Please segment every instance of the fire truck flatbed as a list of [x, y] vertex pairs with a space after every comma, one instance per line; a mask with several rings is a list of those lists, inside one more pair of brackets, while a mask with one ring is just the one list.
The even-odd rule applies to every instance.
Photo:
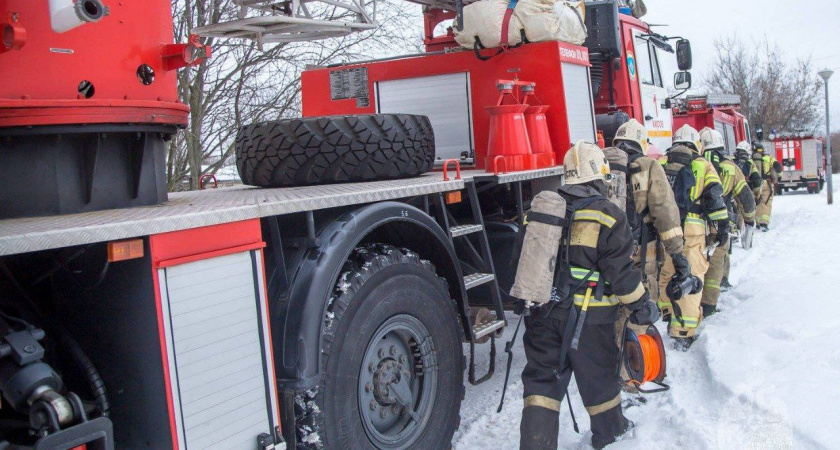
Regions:
[[461, 180], [454, 180], [454, 171], [450, 171], [450, 181], [444, 181], [440, 172], [432, 172], [419, 177], [399, 180], [268, 189], [243, 186], [196, 191], [172, 193], [165, 204], [145, 207], [97, 211], [70, 215], [13, 219], [0, 221], [0, 256], [16, 254], [155, 234], [232, 222], [268, 216], [320, 210], [336, 207], [398, 199], [463, 189], [466, 182], [472, 181], [504, 184], [560, 175], [563, 171], [561, 166], [552, 168], [506, 173], [496, 175], [479, 170], [463, 170]]

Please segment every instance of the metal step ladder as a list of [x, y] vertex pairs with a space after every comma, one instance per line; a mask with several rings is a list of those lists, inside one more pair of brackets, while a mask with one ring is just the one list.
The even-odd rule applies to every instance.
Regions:
[[[465, 301], [469, 304], [470, 291], [479, 286], [489, 284], [491, 311], [479, 320], [480, 314], [470, 315], [477, 318], [476, 323], [471, 324], [470, 356], [468, 379], [471, 384], [476, 385], [488, 380], [493, 374], [495, 370], [496, 347], [495, 338], [506, 325], [502, 298], [496, 277], [489, 242], [480, 208], [476, 186], [474, 180], [466, 180], [465, 184], [466, 198], [462, 203], [468, 203], [470, 214], [469, 223], [459, 223], [448, 207], [444, 193], [437, 194], [436, 202], [438, 220], [452, 241], [457, 254], [463, 276], [463, 283], [467, 297]], [[491, 347], [488, 371], [483, 377], [475, 378], [475, 344], [485, 341], [489, 338]]]

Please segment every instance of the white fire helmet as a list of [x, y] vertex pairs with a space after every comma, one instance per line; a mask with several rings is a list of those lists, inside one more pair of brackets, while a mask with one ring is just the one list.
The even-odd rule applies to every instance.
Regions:
[[631, 119], [619, 127], [614, 138], [613, 142], [618, 141], [628, 141], [637, 143], [640, 147], [644, 155], [647, 155], [648, 149], [648, 132], [644, 126], [635, 119]]
[[700, 131], [700, 136], [701, 142], [705, 149], [708, 150], [718, 149], [723, 150], [725, 146], [724, 139], [720, 132], [717, 131], [706, 126], [704, 129]]
[[751, 145], [748, 141], [744, 140], [738, 143], [736, 147], [736, 153], [739, 152], [744, 152], [748, 155], [752, 154], [751, 153]]
[[587, 142], [583, 140], [578, 140], [575, 144], [564, 156], [565, 183], [571, 185], [584, 183], [595, 180], [604, 180], [610, 173], [610, 169], [609, 164], [602, 150], [595, 144]]
[[674, 133], [673, 144], [691, 144], [687, 146], [692, 148], [695, 152], [700, 153], [702, 150], [702, 144], [700, 140], [700, 136], [696, 129], [687, 124], [685, 124]]

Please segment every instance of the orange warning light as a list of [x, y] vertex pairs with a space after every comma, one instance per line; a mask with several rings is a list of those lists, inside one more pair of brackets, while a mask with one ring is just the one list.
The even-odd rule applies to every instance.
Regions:
[[144, 257], [144, 248], [142, 239], [130, 239], [127, 240], [108, 242], [107, 247], [108, 262], [115, 262]]

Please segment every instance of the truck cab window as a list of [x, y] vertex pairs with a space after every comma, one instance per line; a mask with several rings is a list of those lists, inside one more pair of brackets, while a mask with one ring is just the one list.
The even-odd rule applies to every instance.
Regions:
[[652, 43], [648, 42], [648, 46], [650, 54], [651, 69], [653, 84], [658, 87], [663, 87], [658, 58], [658, 52], [656, 48]]
[[644, 84], [651, 85], [655, 85], [651, 60], [650, 45], [647, 40], [636, 36], [634, 40], [636, 55], [636, 64], [639, 80]]
[[642, 38], [637, 34], [634, 40], [636, 53], [636, 63], [640, 81], [644, 84], [659, 87], [663, 87], [658, 58], [657, 50], [655, 46], [646, 39]]

